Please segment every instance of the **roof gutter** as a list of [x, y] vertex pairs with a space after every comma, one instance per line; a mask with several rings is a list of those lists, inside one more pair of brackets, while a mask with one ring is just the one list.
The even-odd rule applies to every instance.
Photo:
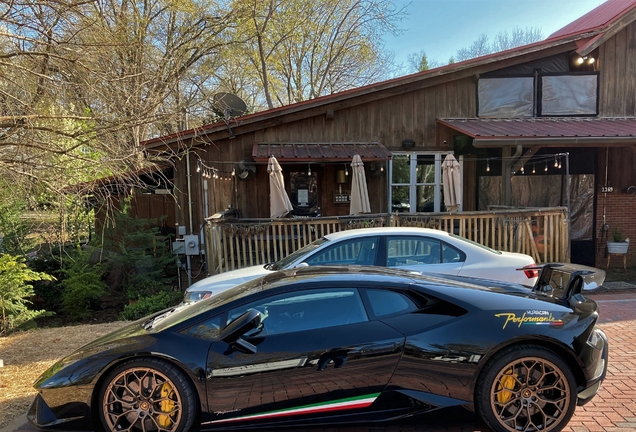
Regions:
[[626, 137], [556, 137], [526, 138], [522, 137], [506, 138], [473, 138], [473, 146], [477, 148], [497, 148], [507, 146], [517, 146], [521, 145], [526, 147], [533, 146], [574, 146], [576, 145], [585, 147], [614, 146], [624, 146], [636, 144], [636, 136], [630, 136]]

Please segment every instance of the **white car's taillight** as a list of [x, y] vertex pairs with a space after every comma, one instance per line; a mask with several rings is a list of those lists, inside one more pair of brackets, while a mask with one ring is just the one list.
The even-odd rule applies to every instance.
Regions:
[[533, 263], [523, 267], [526, 270], [523, 270], [527, 278], [530, 279], [538, 277], [539, 273], [537, 269], [531, 268], [532, 267], [536, 267], [536, 264]]

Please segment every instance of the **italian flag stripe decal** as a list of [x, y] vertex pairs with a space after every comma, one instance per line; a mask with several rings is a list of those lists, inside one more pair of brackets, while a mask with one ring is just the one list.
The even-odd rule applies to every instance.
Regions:
[[207, 422], [202, 424], [216, 424], [223, 423], [246, 420], [255, 420], [305, 414], [311, 414], [349, 409], [355, 409], [368, 407], [376, 400], [380, 393], [376, 393], [357, 397], [347, 398], [329, 402], [306, 405], [294, 408], [285, 409], [243, 416]]

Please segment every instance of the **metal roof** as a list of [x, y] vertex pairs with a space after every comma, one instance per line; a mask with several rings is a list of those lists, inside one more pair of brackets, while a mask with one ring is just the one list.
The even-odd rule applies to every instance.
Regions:
[[546, 40], [562, 37], [573, 34], [578, 34], [604, 28], [608, 26], [613, 22], [617, 20], [627, 13], [632, 8], [636, 7], [636, 0], [608, 0], [581, 17], [562, 28], [549, 36]]
[[539, 143], [543, 141], [548, 144], [568, 144], [587, 143], [610, 144], [614, 142], [620, 142], [624, 144], [626, 140], [636, 141], [636, 117], [613, 118], [596, 118], [578, 117], [552, 118], [526, 118], [504, 119], [482, 118], [452, 119], [438, 119], [438, 122], [451, 128], [474, 138], [476, 147], [481, 141], [482, 147], [490, 143], [494, 145], [515, 144], [518, 140], [521, 144], [532, 142]]
[[391, 158], [391, 152], [379, 142], [356, 142], [354, 143], [255, 143], [253, 147], [252, 155], [256, 161], [267, 161], [270, 156], [275, 156], [279, 162], [310, 162], [314, 163], [325, 162], [339, 162], [350, 161], [355, 154], [359, 154], [363, 161], [383, 161]]

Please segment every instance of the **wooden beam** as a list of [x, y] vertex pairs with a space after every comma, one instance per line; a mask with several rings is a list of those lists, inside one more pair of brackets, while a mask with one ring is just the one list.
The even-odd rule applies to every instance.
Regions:
[[541, 146], [533, 146], [526, 152], [513, 164], [512, 169], [513, 172], [517, 172], [520, 171], [521, 167], [525, 165], [532, 157], [533, 155], [537, 153], [540, 148], [541, 150]]

